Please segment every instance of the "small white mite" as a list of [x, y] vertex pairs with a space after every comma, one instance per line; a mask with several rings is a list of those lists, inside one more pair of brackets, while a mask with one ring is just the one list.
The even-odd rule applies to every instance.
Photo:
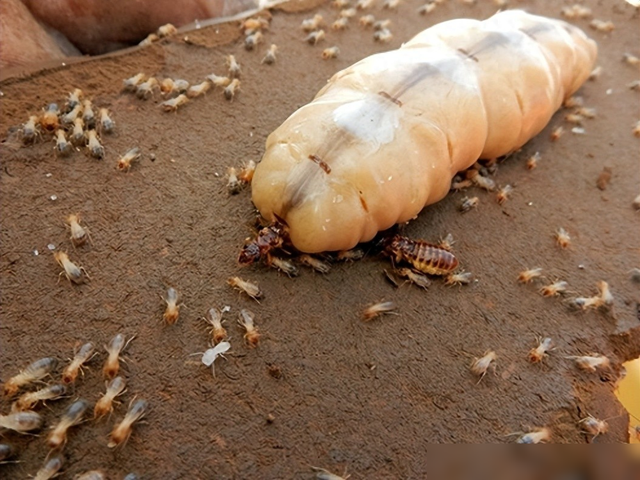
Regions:
[[516, 443], [521, 444], [535, 444], [544, 443], [549, 441], [551, 437], [551, 432], [548, 428], [544, 427], [525, 434], [518, 438]]
[[231, 346], [229, 342], [224, 341], [217, 344], [216, 346], [205, 351], [203, 355], [201, 360], [203, 364], [212, 369], [212, 374], [215, 378], [215, 360], [220, 356], [224, 356], [223, 354], [229, 350]]
[[480, 378], [477, 383], [478, 383], [483, 379], [492, 363], [496, 361], [497, 357], [496, 353], [490, 350], [485, 353], [483, 357], [479, 358], [475, 358], [470, 367], [472, 373]]

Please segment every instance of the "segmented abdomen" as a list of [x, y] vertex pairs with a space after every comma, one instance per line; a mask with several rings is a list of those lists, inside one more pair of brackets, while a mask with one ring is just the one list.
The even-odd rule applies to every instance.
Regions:
[[455, 270], [459, 263], [455, 256], [451, 252], [431, 244], [420, 241], [405, 241], [400, 250], [401, 257], [413, 266], [417, 270], [424, 273], [432, 275], [445, 275]]

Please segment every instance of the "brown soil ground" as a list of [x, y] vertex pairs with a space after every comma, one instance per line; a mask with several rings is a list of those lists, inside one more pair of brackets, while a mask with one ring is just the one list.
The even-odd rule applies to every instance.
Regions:
[[[597, 118], [585, 122], [586, 135], [567, 134], [552, 144], [550, 130], [564, 123], [565, 111], [558, 112], [545, 131], [500, 165], [494, 180], [515, 186], [513, 197], [500, 207], [492, 195], [475, 189], [451, 194], [404, 228], [404, 235], [436, 241], [452, 232], [459, 262], [478, 279], [469, 286], [451, 288], [436, 280], [427, 292], [408, 285], [396, 289], [382, 277], [388, 261], [372, 254], [355, 263], [336, 263], [328, 276], [305, 270], [293, 279], [263, 265], [240, 269], [235, 258], [256, 216], [248, 189], [233, 197], [226, 192], [226, 167], [261, 158], [266, 138], [291, 112], [311, 99], [333, 73], [370, 54], [397, 47], [425, 27], [455, 17], [486, 18], [497, 10], [492, 1], [470, 6], [449, 0], [429, 16], [417, 16], [418, 0], [407, 0], [395, 11], [372, 8], [375, 17], [392, 19], [393, 42], [381, 46], [354, 21], [345, 32], [328, 31], [326, 41], [314, 48], [301, 41], [300, 22], [317, 11], [333, 22], [338, 12], [326, 4], [313, 9], [308, 3], [274, 11], [266, 42], [253, 52], [245, 51], [236, 24], [208, 27], [144, 48], [5, 79], [1, 84], [1, 331], [0, 367], [4, 381], [38, 357], [54, 356], [65, 362], [79, 342], [92, 341], [101, 348], [80, 379], [71, 397], [40, 409], [50, 427], [77, 396], [95, 402], [105, 387], [100, 368], [106, 356], [102, 346], [119, 331], [135, 338], [128, 347], [123, 371], [129, 387], [109, 420], [88, 421], [72, 430], [65, 448], [65, 479], [89, 469], [102, 468], [114, 479], [134, 470], [145, 478], [311, 478], [311, 464], [360, 478], [426, 478], [426, 448], [429, 443], [513, 442], [513, 433], [548, 425], [554, 443], [590, 442], [577, 423], [589, 413], [609, 421], [610, 431], [596, 443], [625, 442], [628, 438], [626, 414], [613, 395], [622, 362], [640, 355], [639, 288], [629, 279], [629, 269], [639, 266], [638, 214], [631, 205], [640, 184], [638, 141], [630, 132], [638, 117], [638, 94], [625, 86], [639, 77], [637, 68], [621, 62], [623, 52], [637, 54], [637, 11], [622, 2], [587, 2], [597, 18], [614, 21], [616, 29], [608, 35], [588, 29], [588, 20], [575, 21], [599, 42], [602, 75], [580, 89], [587, 106], [597, 109]], [[77, 86], [98, 105], [111, 108], [117, 133], [103, 138], [107, 157], [100, 162], [81, 152], [57, 159], [48, 136], [29, 148], [21, 146], [19, 125], [49, 102], [60, 102]], [[122, 80], [139, 72], [200, 82], [211, 72], [223, 74], [226, 54], [235, 54], [242, 67], [242, 89], [231, 103], [215, 90], [173, 114], [162, 113], [160, 94], [145, 102], [121, 91]], [[575, 295], [593, 295], [597, 281], [608, 280], [615, 298], [615, 312], [573, 313], [562, 299], [542, 298], [536, 285], [518, 285], [516, 278], [525, 267], [543, 267], [549, 279], [565, 279]], [[210, 307], [232, 306], [226, 317], [233, 349], [217, 363], [216, 377], [191, 354], [205, 351], [210, 340], [202, 317]], [[48, 453], [44, 433], [38, 436], [4, 435], [19, 450], [19, 463], [2, 466], [8, 479], [36, 473]], [[107, 449], [107, 435], [136, 395], [151, 402], [148, 414], [122, 450]], [[85, 285], [73, 286], [60, 276], [48, 245], [68, 252], [92, 277]], [[256, 350], [245, 347], [236, 319], [240, 307], [253, 310], [263, 339]], [[593, 353], [607, 354], [616, 365], [596, 374], [578, 371], [566, 356]], [[80, 211], [94, 242], [73, 250], [63, 218]], [[185, 305], [176, 326], [162, 324], [163, 296], [168, 285], [177, 288]], [[469, 370], [470, 361], [490, 348], [498, 353], [497, 369], [478, 383]], [[259, 283], [266, 296], [260, 304], [238, 294], [225, 283], [234, 274]], [[400, 314], [363, 323], [359, 317], [364, 306], [383, 299], [396, 301]], [[558, 347], [541, 365], [529, 364], [527, 354], [541, 336], [551, 336]], [[126, 174], [114, 169], [117, 157], [136, 145], [144, 158]], [[560, 6], [542, 0], [516, 2], [531, 12], [559, 18]], [[457, 207], [465, 195], [480, 197], [479, 208], [463, 215]], [[271, 42], [279, 46], [278, 62], [272, 67], [259, 63]], [[573, 236], [570, 247], [562, 251], [552, 236], [562, 226]], [[596, 180], [605, 165], [614, 172], [607, 190], [596, 189]], [[336, 44], [341, 56], [333, 61], [320, 60], [321, 49]], [[537, 169], [528, 172], [525, 160], [538, 150], [542, 156]], [[1, 399], [1, 412], [9, 412], [10, 400]]]

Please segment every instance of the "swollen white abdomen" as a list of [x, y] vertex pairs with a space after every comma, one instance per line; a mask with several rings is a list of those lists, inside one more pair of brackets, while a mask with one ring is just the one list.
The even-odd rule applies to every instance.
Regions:
[[530, 15], [520, 11], [506, 11], [482, 22], [471, 20], [452, 20], [423, 31], [397, 50], [371, 56], [336, 74], [311, 102], [294, 113], [268, 138], [265, 155], [256, 170], [252, 183], [253, 201], [264, 217], [273, 220], [274, 214], [288, 222], [292, 242], [298, 250], [310, 253], [353, 248], [357, 243], [372, 239], [377, 232], [415, 217], [424, 206], [438, 201], [447, 194], [452, 177], [481, 158], [494, 158], [517, 149], [542, 130], [564, 99], [570, 95], [586, 80], [595, 63], [596, 45], [578, 29], [564, 22]]

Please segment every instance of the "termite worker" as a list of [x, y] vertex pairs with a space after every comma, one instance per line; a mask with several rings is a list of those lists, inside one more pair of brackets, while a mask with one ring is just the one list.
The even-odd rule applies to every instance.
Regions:
[[267, 265], [277, 269], [284, 273], [290, 277], [295, 277], [299, 275], [299, 270], [292, 262], [282, 258], [276, 256], [271, 254], [267, 254], [265, 261]]
[[159, 88], [159, 83], [156, 78], [152, 77], [146, 81], [140, 84], [136, 88], [136, 96], [140, 99], [146, 100], [152, 96], [155, 89]]
[[34, 480], [48, 480], [58, 476], [64, 462], [64, 457], [61, 455], [55, 455], [47, 460], [43, 467], [35, 474]]
[[50, 357], [46, 357], [30, 363], [24, 370], [22, 370], [16, 375], [12, 377], [4, 383], [4, 394], [10, 397], [14, 395], [20, 388], [34, 382], [40, 380], [50, 374], [56, 367], [58, 363], [57, 359]]
[[16, 412], [6, 415], [0, 415], [0, 428], [12, 430], [19, 433], [24, 433], [36, 430], [41, 428], [43, 424], [43, 419], [41, 415], [32, 411], [25, 411], [21, 412]]
[[238, 78], [234, 78], [231, 82], [224, 90], [224, 95], [227, 100], [231, 101], [235, 98], [236, 92], [240, 90], [240, 81]]
[[165, 78], [160, 85], [160, 89], [162, 94], [184, 93], [189, 89], [190, 85], [188, 81], [181, 79], [174, 80], [170, 78]]
[[513, 190], [513, 187], [510, 185], [505, 185], [504, 187], [499, 190], [496, 196], [496, 200], [498, 204], [502, 205], [509, 197]]
[[79, 267], [69, 259], [67, 253], [60, 251], [53, 252], [54, 260], [64, 269], [59, 275], [64, 275], [70, 283], [81, 284], [85, 282], [85, 277], [90, 278], [83, 267]]
[[308, 32], [314, 31], [320, 27], [323, 23], [323, 16], [319, 14], [315, 14], [313, 18], [303, 20], [301, 26], [302, 30]]
[[551, 351], [553, 344], [552, 339], [547, 337], [541, 340], [538, 346], [532, 349], [529, 353], [528, 358], [531, 363], [536, 363], [540, 362], [547, 356], [548, 356], [547, 352]]
[[49, 447], [53, 449], [57, 449], [63, 447], [67, 441], [68, 430], [73, 426], [78, 425], [82, 420], [85, 413], [89, 406], [88, 402], [86, 400], [80, 399], [70, 405], [60, 419], [60, 420], [48, 436], [46, 442]]
[[61, 384], [54, 384], [33, 392], [29, 392], [22, 395], [12, 406], [12, 411], [25, 411], [32, 410], [38, 402], [43, 402], [43, 404], [48, 400], [55, 400], [63, 397], [66, 393], [66, 387]]
[[179, 309], [180, 305], [177, 304], [178, 300], [178, 292], [171, 286], [167, 291], [167, 296], [163, 299], [166, 303], [166, 307], [165, 311], [163, 315], [163, 319], [167, 324], [171, 325], [175, 324], [179, 317]]
[[263, 294], [258, 285], [243, 280], [238, 277], [230, 277], [227, 282], [230, 286], [239, 290], [245, 293], [250, 297], [259, 302], [259, 299], [263, 297]]
[[589, 414], [587, 417], [579, 421], [578, 424], [584, 428], [585, 433], [593, 435], [592, 441], [599, 435], [607, 433], [608, 429], [608, 425], [606, 421], [598, 419]]
[[552, 130], [550, 137], [551, 141], [557, 141], [564, 133], [564, 129], [562, 126], [558, 126]]
[[160, 37], [155, 33], [150, 33], [150, 34], [141, 41], [140, 41], [138, 45], [141, 46], [148, 46], [160, 40]]
[[356, 8], [346, 8], [341, 10], [339, 14], [340, 18], [352, 18], [356, 16], [357, 12]]
[[518, 282], [523, 283], [529, 283], [533, 280], [541, 277], [542, 273], [542, 268], [533, 268], [535, 269], [530, 269], [520, 272], [518, 278]]
[[326, 262], [324, 262], [308, 254], [304, 254], [297, 258], [301, 263], [308, 266], [312, 268], [316, 271], [320, 273], [326, 274], [330, 272], [331, 266]]
[[350, 0], [333, 0], [332, 2], [332, 6], [337, 9], [342, 9], [349, 5]]
[[108, 354], [108, 357], [103, 368], [103, 375], [109, 379], [113, 378], [118, 374], [120, 366], [120, 354], [135, 337], [131, 337], [129, 340], [125, 340], [124, 334], [118, 334], [113, 337], [105, 348]]
[[328, 59], [337, 58], [339, 54], [340, 50], [337, 46], [332, 46], [334, 47], [327, 48], [323, 50], [322, 55], [322, 59], [326, 60]]
[[259, 44], [263, 42], [264, 38], [262, 32], [258, 31], [254, 33], [249, 35], [245, 39], [244, 45], [246, 50], [251, 51]]
[[348, 17], [341, 17], [332, 23], [331, 28], [334, 30], [343, 30], [347, 28], [348, 26], [349, 21]]
[[84, 121], [80, 118], [76, 118], [73, 123], [73, 127], [71, 137], [71, 141], [74, 145], [78, 146], [82, 146], [86, 143], [86, 139], [84, 131]]
[[249, 347], [254, 348], [259, 344], [260, 336], [261, 336], [257, 329], [254, 322], [255, 314], [247, 309], [242, 309], [239, 316], [238, 323], [246, 332], [244, 336], [244, 340]]
[[228, 175], [227, 189], [230, 194], [234, 195], [240, 193], [242, 186], [238, 178], [237, 171], [235, 167], [229, 167], [227, 171]]
[[541, 295], [545, 297], [556, 296], [565, 293], [568, 285], [567, 281], [557, 281], [552, 284], [544, 286], [539, 290]]
[[70, 383], [74, 383], [77, 377], [79, 372], [82, 372], [82, 366], [92, 358], [95, 352], [95, 348], [93, 343], [87, 342], [76, 352], [70, 365], [67, 366], [63, 372], [62, 378], [64, 383], [68, 384]]
[[36, 137], [38, 134], [38, 116], [30, 116], [27, 122], [23, 125], [22, 130], [22, 139], [24, 144], [30, 144], [34, 142]]
[[141, 419], [146, 414], [148, 407], [148, 401], [141, 399], [133, 400], [123, 420], [119, 424], [115, 426], [110, 435], [108, 446], [109, 448], [113, 448], [125, 444], [132, 432], [133, 424]]
[[533, 444], [544, 443], [549, 441], [551, 437], [551, 432], [549, 428], [544, 427], [522, 435], [518, 439], [515, 443], [522, 444]]
[[526, 166], [527, 170], [532, 170], [536, 168], [541, 158], [541, 156], [539, 152], [535, 152], [535, 154], [531, 156], [527, 159]]
[[303, 40], [311, 45], [317, 45], [318, 42], [322, 41], [325, 37], [325, 31], [321, 29], [312, 32]]
[[479, 198], [477, 197], [464, 197], [459, 207], [459, 210], [463, 213], [469, 212], [472, 209], [476, 208], [479, 204]]
[[436, 8], [437, 4], [431, 2], [422, 6], [418, 9], [418, 13], [422, 15], [426, 15], [433, 12]]
[[395, 311], [397, 308], [394, 302], [390, 301], [384, 301], [373, 304], [369, 306], [362, 312], [361, 317], [362, 321], [367, 322], [379, 316], [386, 315], [397, 315], [399, 314]]
[[479, 358], [475, 358], [470, 367], [472, 373], [475, 375], [480, 377], [478, 383], [481, 381], [486, 374], [490, 366], [496, 361], [497, 357], [495, 352], [490, 350], [485, 353], [483, 357]]
[[383, 8], [386, 9], [396, 9], [400, 3], [400, 0], [385, 0], [383, 4]]
[[80, 214], [71, 214], [66, 217], [66, 223], [68, 224], [70, 231], [70, 239], [72, 243], [75, 247], [83, 245], [90, 237], [88, 230], [84, 227], [80, 225]]
[[276, 61], [277, 44], [271, 44], [266, 54], [262, 60], [261, 63], [267, 64], [270, 65], [274, 64]]
[[222, 325], [222, 314], [219, 310], [215, 308], [211, 308], [208, 312], [206, 317], [202, 317], [204, 321], [211, 325], [211, 332], [212, 338], [214, 345], [217, 344], [226, 339], [227, 333], [225, 329]]
[[240, 77], [241, 73], [241, 69], [234, 55], [228, 55], [226, 58], [226, 63], [228, 67], [229, 75], [230, 77], [234, 79]]
[[60, 155], [66, 157], [71, 153], [73, 149], [72, 145], [68, 142], [66, 138], [65, 131], [59, 128], [56, 132], [56, 142], [55, 151]]
[[78, 104], [71, 110], [67, 114], [62, 115], [61, 120], [62, 125], [70, 125], [75, 123], [77, 119], [81, 119], [84, 127], [84, 121], [82, 118], [82, 105]]
[[160, 26], [157, 31], [157, 35], [161, 38], [163, 38], [174, 34], [178, 32], [177, 28], [172, 24], [171, 23], [167, 23], [167, 24]]
[[593, 29], [599, 32], [604, 33], [611, 33], [615, 28], [615, 24], [611, 21], [606, 21], [595, 19], [590, 22], [589, 26]]
[[117, 376], [108, 382], [106, 386], [106, 391], [103, 396], [99, 399], [94, 408], [94, 418], [100, 418], [105, 415], [109, 414], [113, 412], [113, 404], [116, 397], [124, 393], [126, 387], [126, 383], [123, 377]]
[[220, 356], [224, 358], [223, 354], [227, 352], [230, 348], [230, 342], [222, 341], [213, 347], [207, 350], [202, 356], [201, 360], [203, 364], [212, 369], [212, 374], [215, 378], [215, 360]]
[[101, 132], [112, 133], [115, 127], [115, 122], [110, 118], [109, 112], [107, 108], [100, 108], [99, 110], [100, 124], [100, 128]]
[[205, 95], [207, 91], [211, 88], [212, 84], [208, 81], [204, 81], [199, 84], [191, 86], [187, 91], [187, 98], [195, 98], [202, 95]]
[[144, 73], [139, 73], [123, 81], [123, 85], [125, 90], [129, 90], [132, 91], [136, 89], [136, 87], [144, 81], [146, 77]]
[[88, 142], [88, 148], [90, 153], [94, 158], [101, 159], [104, 157], [105, 153], [104, 147], [100, 144], [96, 130], [90, 130], [87, 132]]
[[369, 14], [363, 16], [359, 18], [359, 24], [363, 27], [367, 27], [371, 26], [375, 23], [375, 19], [374, 15]]
[[600, 368], [604, 369], [609, 367], [611, 363], [609, 359], [605, 355], [595, 354], [597, 355], [583, 356], [570, 356], [564, 358], [573, 359], [575, 362], [577, 367], [590, 372], [596, 372], [597, 369]]
[[390, 19], [383, 19], [385, 20], [380, 20], [376, 21], [373, 23], [373, 27], [375, 31], [386, 30], [391, 24], [392, 23]]
[[243, 166], [238, 175], [238, 180], [244, 185], [250, 184], [253, 178], [254, 173], [256, 168], [256, 164], [252, 159]]
[[185, 94], [181, 94], [176, 97], [163, 102], [160, 105], [165, 112], [177, 112], [178, 108], [188, 103], [189, 99]]
[[400, 277], [405, 278], [411, 283], [426, 290], [431, 284], [430, 280], [424, 275], [413, 271], [412, 269], [406, 268], [400, 268], [393, 271]]
[[231, 79], [229, 77], [223, 76], [219, 76], [215, 74], [211, 74], [206, 77], [208, 81], [212, 83], [214, 87], [220, 87], [222, 88], [227, 86], [231, 83]]
[[568, 233], [565, 229], [561, 227], [554, 234], [556, 241], [561, 248], [566, 248], [570, 245], [571, 241], [570, 235]]
[[384, 28], [376, 31], [373, 36], [374, 41], [375, 41], [382, 43], [387, 43], [391, 41], [393, 37], [393, 34], [388, 29]]
[[83, 91], [77, 87], [76, 89], [69, 93], [66, 104], [66, 111], [70, 111], [74, 109], [78, 104], [80, 106], [83, 95]]
[[360, 10], [364, 10], [369, 8], [373, 5], [375, 0], [358, 0], [356, 4], [356, 8]]
[[570, 19], [583, 19], [591, 17], [592, 13], [591, 9], [578, 4], [575, 4], [569, 7], [564, 7], [561, 9], [561, 13], [565, 18]]
[[74, 478], [74, 480], [107, 480], [107, 476], [106, 475], [103, 471], [99, 470], [92, 470], [84, 473]]
[[116, 166], [118, 170], [126, 172], [130, 170], [133, 162], [138, 160], [141, 156], [141, 152], [138, 147], [134, 147], [118, 159]]
[[473, 274], [470, 272], [465, 272], [464, 271], [457, 273], [451, 273], [445, 277], [445, 285], [450, 286], [457, 286], [466, 285], [470, 284], [473, 279]]
[[83, 100], [83, 113], [82, 118], [84, 123], [88, 129], [94, 129], [96, 125], [95, 112], [94, 114], [92, 102], [89, 100]]

